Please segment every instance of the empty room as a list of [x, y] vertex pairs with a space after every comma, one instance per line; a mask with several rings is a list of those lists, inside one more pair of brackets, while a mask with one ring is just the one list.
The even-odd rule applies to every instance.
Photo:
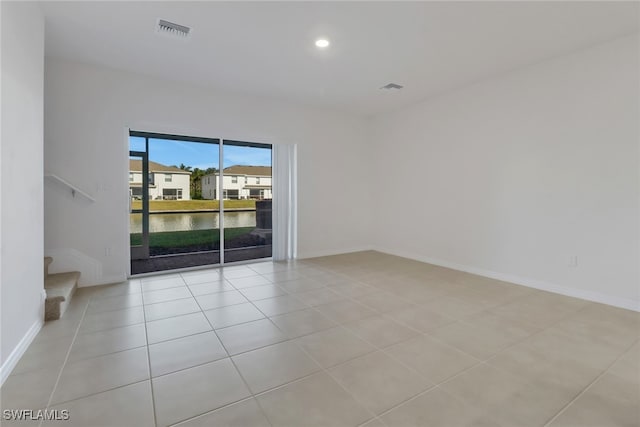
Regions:
[[160, 427], [173, 426], [283, 427], [640, 426], [640, 1], [335, 1], [4, 1], [0, 2], [1, 87], [0, 213], [0, 426]]

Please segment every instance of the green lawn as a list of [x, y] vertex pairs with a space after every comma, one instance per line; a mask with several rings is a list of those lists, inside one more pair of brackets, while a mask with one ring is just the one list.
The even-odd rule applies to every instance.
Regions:
[[[149, 211], [171, 211], [182, 210], [186, 211], [191, 210], [219, 210], [219, 200], [151, 200], [149, 203]], [[225, 200], [224, 203], [226, 209], [238, 209], [240, 208], [255, 209], [255, 200]], [[142, 209], [142, 201], [138, 200], [134, 200], [132, 203], [132, 209]]]
[[[220, 238], [219, 229], [207, 229], [205, 230], [177, 231], [173, 232], [158, 232], [149, 234], [149, 246], [160, 248], [174, 248], [204, 245], [212, 245], [219, 242]], [[256, 227], [242, 227], [238, 228], [225, 228], [225, 239], [230, 240], [234, 238], [251, 232]], [[132, 233], [130, 236], [131, 246], [141, 245], [142, 239], [141, 233]]]

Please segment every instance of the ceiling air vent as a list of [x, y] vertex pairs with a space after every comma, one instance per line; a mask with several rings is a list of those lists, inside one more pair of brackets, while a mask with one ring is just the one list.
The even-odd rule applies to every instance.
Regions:
[[380, 88], [380, 89], [391, 90], [399, 90], [403, 88], [403, 86], [398, 84], [392, 83], [388, 83], [388, 84]]
[[178, 38], [185, 39], [189, 37], [191, 32], [191, 28], [181, 25], [170, 22], [165, 20], [159, 19], [157, 24], [156, 31], [160, 34], [166, 35]]

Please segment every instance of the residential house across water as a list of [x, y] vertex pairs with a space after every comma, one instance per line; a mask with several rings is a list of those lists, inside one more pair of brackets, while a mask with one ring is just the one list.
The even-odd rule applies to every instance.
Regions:
[[[149, 161], [149, 200], [190, 200], [190, 178], [191, 172], [172, 166], [167, 166], [153, 161]], [[135, 199], [142, 199], [142, 181], [143, 177], [141, 160], [130, 159], [129, 176], [129, 180], [130, 196]]]
[[[272, 198], [272, 168], [267, 166], [251, 166], [235, 165], [223, 169], [223, 199], [253, 199], [260, 200]], [[205, 199], [220, 199], [219, 194], [219, 173], [216, 172], [202, 177], [202, 197]]]

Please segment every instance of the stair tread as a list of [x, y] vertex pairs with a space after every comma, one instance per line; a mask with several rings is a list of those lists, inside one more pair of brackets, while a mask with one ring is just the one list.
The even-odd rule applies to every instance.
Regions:
[[80, 272], [74, 271], [76, 272], [70, 272], [50, 274], [45, 280], [45, 289], [47, 294], [47, 298], [61, 297], [68, 298], [73, 292], [77, 284], [77, 282], [80, 276]]

